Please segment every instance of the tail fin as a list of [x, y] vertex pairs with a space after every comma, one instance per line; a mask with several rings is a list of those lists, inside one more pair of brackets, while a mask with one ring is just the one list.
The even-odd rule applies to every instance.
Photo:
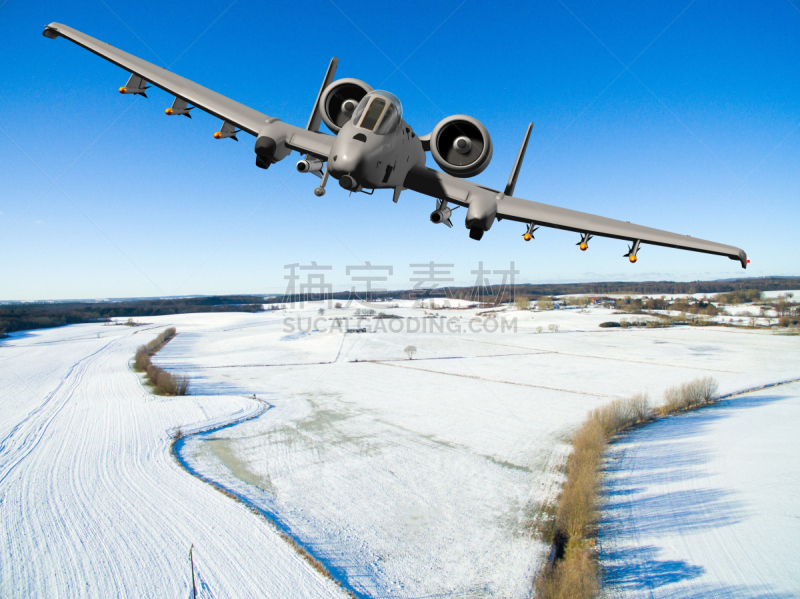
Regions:
[[334, 80], [335, 74], [338, 64], [338, 58], [334, 57], [330, 62], [327, 72], [317, 97], [308, 123], [306, 129], [310, 131], [319, 131], [322, 117], [319, 102], [322, 94], [326, 87]]
[[513, 196], [515, 188], [521, 167], [526, 151], [530, 136], [532, 131], [533, 123], [531, 122], [528, 127], [526, 132], [525, 137], [514, 165], [512, 172], [505, 189], [504, 194], [508, 196]]

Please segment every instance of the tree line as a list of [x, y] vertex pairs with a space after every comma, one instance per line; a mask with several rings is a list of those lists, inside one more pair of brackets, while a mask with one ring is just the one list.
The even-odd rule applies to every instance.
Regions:
[[[800, 277], [760, 277], [712, 281], [677, 282], [672, 281], [624, 282], [601, 282], [550, 284], [524, 284], [477, 287], [441, 287], [434, 289], [422, 289], [371, 291], [368, 298], [373, 300], [442, 298], [470, 300], [479, 303], [496, 303], [511, 302], [519, 295], [526, 295], [533, 299], [545, 296], [578, 294], [592, 296], [612, 294], [651, 295], [668, 295], [701, 293], [708, 294], [727, 293], [746, 290], [769, 291], [799, 289]], [[363, 292], [344, 291], [328, 294], [297, 294], [264, 298], [264, 303], [271, 304], [306, 301], [335, 300], [351, 301], [367, 299]]]
[[152, 316], [205, 312], [227, 312], [234, 311], [257, 312], [263, 310], [262, 297], [232, 295], [201, 297], [131, 300], [98, 302], [56, 302], [10, 303], [0, 305], [0, 335], [11, 332], [93, 322], [104, 322], [116, 317], [133, 317], [144, 318]]

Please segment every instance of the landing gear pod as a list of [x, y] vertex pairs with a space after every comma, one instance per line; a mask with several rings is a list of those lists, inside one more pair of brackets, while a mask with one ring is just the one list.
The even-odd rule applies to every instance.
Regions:
[[493, 152], [493, 145], [488, 131], [483, 124], [475, 118], [465, 115], [455, 115], [445, 119], [438, 123], [430, 135], [430, 152], [437, 164], [448, 174], [462, 178], [472, 177], [482, 172], [490, 163]]
[[258, 134], [254, 149], [256, 156], [256, 164], [259, 168], [266, 169], [273, 164], [283, 159], [291, 153], [291, 149], [287, 147], [285, 141], [287, 134], [285, 125], [275, 118], [270, 118]]
[[473, 198], [469, 205], [465, 221], [465, 225], [470, 231], [470, 238], [474, 240], [480, 240], [485, 232], [490, 229], [497, 216], [497, 196], [493, 197], [484, 195], [480, 195]]

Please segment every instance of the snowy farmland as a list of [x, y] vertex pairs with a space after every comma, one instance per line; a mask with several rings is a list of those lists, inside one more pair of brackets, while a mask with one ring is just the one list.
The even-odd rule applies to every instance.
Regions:
[[[537, 533], [544, 507], [556, 497], [570, 432], [590, 410], [615, 398], [645, 391], [658, 400], [666, 387], [701, 376], [715, 376], [723, 393], [800, 377], [798, 338], [733, 328], [601, 329], [598, 323], [621, 318], [605, 308], [477, 315], [477, 309], [450, 310], [374, 307], [406, 318], [393, 333], [389, 319], [378, 332], [348, 333], [331, 325], [333, 317], [355, 318], [355, 308], [329, 309], [315, 325], [320, 303], [273, 312], [182, 315], [150, 318], [144, 327], [82, 325], [13, 335], [1, 343], [0, 497], [4, 539], [0, 592], [4, 596], [185, 596], [191, 584], [187, 553], [193, 543], [204, 596], [343, 596], [341, 589], [313, 569], [279, 534], [286, 533], [322, 563], [345, 588], [363, 597], [525, 597], [549, 550]], [[192, 396], [171, 399], [151, 396], [127, 363], [136, 349], [169, 325], [179, 333], [153, 360], [161, 367], [190, 376]], [[432, 323], [437, 314], [453, 326], [410, 333], [411, 316]], [[186, 435], [177, 448], [185, 470], [170, 453], [171, 437], [179, 429]], [[502, 332], [485, 323], [516, 318], [516, 329]], [[239, 503], [189, 473], [188, 469], [240, 497]], [[412, 344], [418, 350], [411, 361], [404, 350]], [[372, 331], [379, 320], [363, 322]]]
[[800, 384], [796, 383], [735, 397], [701, 410], [661, 421], [624, 436], [622, 441], [612, 445], [608, 455], [602, 520], [601, 555], [609, 597], [639, 598], [706, 597], [797, 597], [800, 592], [800, 446], [797, 427], [800, 420]]
[[12, 335], [0, 344], [2, 415], [0, 424], [0, 517], [3, 545], [0, 563], [0, 597], [188, 597], [192, 585], [187, 552], [194, 543], [200, 596], [342, 597], [338, 588], [320, 575], [254, 514], [179, 468], [169, 454], [170, 432], [175, 428], [246, 416], [259, 406], [240, 397], [155, 398], [147, 393], [127, 364], [137, 345], [155, 336], [162, 326], [132, 329], [124, 326], [79, 325]]

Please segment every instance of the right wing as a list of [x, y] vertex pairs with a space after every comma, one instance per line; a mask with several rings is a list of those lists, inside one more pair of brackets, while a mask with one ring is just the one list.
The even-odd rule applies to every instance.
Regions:
[[403, 187], [440, 199], [444, 199], [468, 208], [474, 203], [483, 207], [494, 207], [497, 220], [504, 219], [599, 236], [693, 251], [721, 255], [740, 262], [744, 269], [748, 265], [745, 251], [739, 248], [617, 220], [505, 195], [501, 192], [480, 186], [476, 184], [429, 168], [417, 166], [410, 170]]
[[[257, 137], [265, 126], [279, 121], [194, 82], [96, 39], [65, 25], [51, 22], [43, 31], [43, 35], [51, 39], [63, 37], [113, 63], [145, 81], [242, 130]], [[280, 129], [286, 144], [289, 148], [304, 153], [310, 153], [327, 160], [334, 137], [280, 122]]]

